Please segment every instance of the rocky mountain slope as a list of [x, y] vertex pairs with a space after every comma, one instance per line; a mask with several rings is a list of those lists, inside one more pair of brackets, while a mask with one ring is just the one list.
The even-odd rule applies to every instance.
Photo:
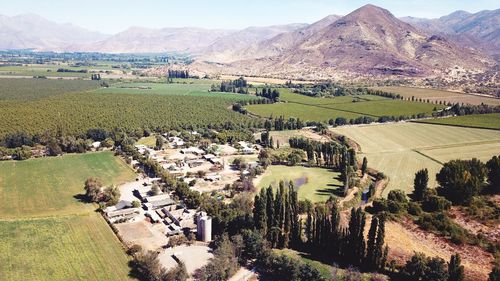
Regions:
[[71, 44], [81, 44], [100, 41], [109, 36], [96, 32], [92, 32], [71, 24], [59, 24], [55, 23], [33, 14], [26, 14], [12, 17], [4, 16], [0, 15], [0, 49], [25, 49], [48, 50], [58, 50], [60, 47]]
[[463, 11], [457, 11], [446, 16], [436, 19], [426, 19], [407, 17], [401, 19], [417, 27], [429, 32], [451, 36], [458, 43], [462, 42], [476, 46], [480, 44], [481, 48], [490, 53], [500, 55], [500, 9], [489, 11], [482, 11], [474, 14]]
[[323, 25], [318, 23], [294, 32], [282, 34], [260, 43], [253, 49], [243, 49], [238, 57], [245, 58], [225, 65], [207, 65], [208, 71], [230, 71], [234, 74], [285, 76], [292, 76], [296, 78], [310, 78], [372, 76], [384, 75], [425, 76], [443, 73], [458, 73], [462, 70], [482, 71], [494, 64], [490, 59], [471, 49], [456, 45], [442, 36], [432, 35], [396, 18], [387, 10], [371, 5], [366, 5], [341, 18]]

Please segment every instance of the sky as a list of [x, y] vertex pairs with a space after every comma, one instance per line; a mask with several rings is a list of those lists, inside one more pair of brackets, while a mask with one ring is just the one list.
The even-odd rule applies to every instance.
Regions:
[[491, 10], [500, 8], [500, 2], [496, 0], [376, 0], [369, 1], [353, 0], [191, 0], [184, 1], [180, 0], [86, 0], [82, 1], [66, 0], [17, 0], [15, 1], [4, 1], [0, 6], [0, 15], [12, 16], [20, 14], [33, 13], [59, 23], [72, 23], [87, 29], [111, 34], [122, 31], [132, 26], [137, 26], [153, 28], [172, 27], [186, 27], [184, 26], [211, 28], [240, 29], [250, 26], [262, 26], [292, 23], [313, 23], [330, 14], [344, 15], [366, 4], [370, 3], [387, 9], [398, 17], [407, 16], [430, 18], [436, 18], [458, 10], [473, 12], [484, 10]]

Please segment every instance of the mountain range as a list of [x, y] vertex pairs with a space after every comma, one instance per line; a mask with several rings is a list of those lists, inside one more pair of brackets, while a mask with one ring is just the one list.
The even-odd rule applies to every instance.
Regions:
[[152, 53], [181, 52], [191, 54], [196, 60], [192, 67], [203, 72], [219, 73], [273, 75], [290, 74], [297, 77], [318, 77], [318, 75], [347, 77], [359, 74], [374, 75], [390, 75], [423, 76], [441, 73], [480, 72], [493, 67], [496, 63], [493, 58], [500, 59], [500, 9], [492, 11], [483, 11], [473, 14], [461, 10], [437, 19], [427, 19], [408, 17], [398, 19], [387, 10], [371, 5], [366, 5], [345, 16], [331, 15], [311, 24], [300, 23], [262, 27], [251, 27], [241, 30], [203, 29], [191, 27], [158, 29], [133, 27], [114, 35], [110, 35], [89, 31], [71, 24], [58, 24], [32, 14], [10, 17], [0, 16], [0, 49], [33, 49], [39, 51], [85, 51], [115, 53]]

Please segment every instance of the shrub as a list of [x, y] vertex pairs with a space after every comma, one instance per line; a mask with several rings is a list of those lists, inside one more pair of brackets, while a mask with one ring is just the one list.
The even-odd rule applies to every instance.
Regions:
[[442, 211], [449, 210], [451, 206], [451, 202], [445, 198], [440, 196], [432, 195], [431, 196], [427, 196], [423, 202], [422, 203], [422, 209], [428, 212], [438, 212]]

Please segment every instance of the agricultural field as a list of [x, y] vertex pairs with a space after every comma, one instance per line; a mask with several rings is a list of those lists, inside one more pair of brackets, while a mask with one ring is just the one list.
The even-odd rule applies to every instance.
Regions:
[[[279, 142], [280, 148], [290, 147], [289, 143], [289, 139], [295, 137], [301, 137], [317, 141], [324, 142], [330, 141], [330, 138], [324, 136], [317, 133], [310, 129], [302, 128], [304, 129], [298, 130], [272, 131], [268, 132], [273, 139], [274, 144], [275, 146]], [[260, 132], [255, 134], [255, 139], [260, 139], [261, 134]]]
[[395, 123], [393, 124], [365, 125], [361, 126], [345, 126], [332, 129], [335, 133], [345, 135], [360, 144], [362, 151], [358, 157], [367, 157], [369, 166], [385, 173], [389, 178], [389, 184], [382, 194], [386, 196], [390, 190], [401, 189], [408, 193], [412, 193], [414, 174], [419, 170], [425, 168], [429, 169], [429, 186], [436, 186], [435, 175], [440, 169], [443, 163], [453, 159], [470, 159], [474, 157], [484, 161], [489, 159], [500, 151], [500, 131], [448, 126], [440, 126], [416, 123]]
[[369, 116], [375, 118], [383, 116], [409, 116], [416, 115], [420, 113], [431, 114], [435, 108], [441, 108], [442, 106], [424, 103], [396, 100], [372, 95], [344, 96], [332, 98], [318, 98], [292, 93], [288, 90], [281, 90], [280, 94], [281, 103], [269, 104], [249, 105], [245, 107], [249, 112], [262, 117], [281, 116], [299, 118], [306, 121], [326, 121], [339, 117], [343, 117], [349, 120], [364, 116]]
[[463, 93], [432, 89], [420, 88], [404, 87], [388, 86], [386, 87], [373, 87], [374, 90], [379, 90], [401, 95], [405, 98], [410, 98], [414, 97], [417, 99], [421, 99], [433, 101], [440, 101], [448, 103], [449, 102], [454, 103], [479, 105], [483, 103], [486, 104], [495, 106], [496, 105], [500, 105], [500, 99], [491, 98], [482, 96], [472, 95]]
[[[168, 96], [179, 96], [202, 97], [209, 97], [224, 98], [234, 100], [241, 100], [256, 99], [256, 97], [247, 95], [227, 93], [208, 92], [212, 83], [208, 83], [212, 80], [199, 80], [201, 81], [205, 81], [205, 83], [197, 82], [173, 83], [169, 84], [165, 83], [132, 83], [128, 82], [124, 83], [116, 83], [107, 88], [102, 88], [96, 92], [101, 93], [136, 94], [146, 94]], [[194, 79], [182, 79], [185, 80], [196, 80]]]
[[30, 65], [16, 66], [0, 66], [0, 76], [31, 76], [62, 77], [71, 77], [86, 78], [90, 78], [90, 73], [68, 72], [56, 72], [60, 68], [77, 71], [84, 70], [89, 70], [89, 67], [73, 67], [66, 64], [55, 65], [47, 64], [28, 64]]
[[135, 177], [134, 172], [121, 160], [114, 156], [112, 152], [63, 155], [62, 157], [41, 158], [22, 161], [6, 161], [0, 162], [0, 202], [0, 218], [15, 218], [38, 217], [87, 213], [93, 210], [92, 205], [84, 205], [76, 197], [83, 193], [83, 183], [88, 177], [93, 176], [100, 178], [106, 185], [117, 184], [131, 180]]
[[0, 100], [35, 100], [65, 93], [76, 92], [81, 92], [100, 88], [98, 81], [84, 80], [63, 80], [43, 79], [21, 78], [0, 78]]
[[269, 166], [264, 174], [257, 184], [257, 188], [267, 188], [270, 184], [274, 187], [278, 187], [280, 181], [283, 180], [286, 182], [293, 181], [295, 188], [298, 188], [298, 197], [302, 200], [307, 199], [313, 202], [317, 202], [326, 201], [331, 195], [343, 195], [343, 184], [338, 178], [340, 174], [327, 169], [319, 168], [310, 168], [299, 166], [295, 166], [291, 167], [287, 166]]
[[83, 192], [83, 183], [90, 176], [98, 177], [107, 185], [120, 183], [131, 180], [135, 177], [134, 172], [121, 160], [113, 156], [112, 152], [67, 155], [60, 157], [43, 158], [20, 161], [0, 162], [0, 199], [2, 203], [0, 207], [0, 270], [1, 280], [130, 280], [128, 264], [129, 259], [117, 238], [102, 217], [94, 211], [95, 205], [82, 203], [79, 198]]
[[83, 94], [73, 93], [49, 97], [39, 100], [26, 102], [12, 101], [0, 101], [0, 111], [2, 115], [0, 122], [0, 137], [20, 131], [30, 134], [41, 134], [48, 130], [54, 132], [61, 128], [68, 134], [85, 133], [92, 128], [102, 128], [108, 130], [119, 128], [129, 131], [140, 130], [144, 128], [163, 128], [167, 130], [184, 126], [221, 126], [230, 121], [234, 124], [247, 124], [260, 121], [255, 119], [235, 112], [229, 109], [233, 101], [247, 97], [242, 95], [236, 99], [207, 97], [181, 96], [176, 97], [155, 95], [119, 94], [107, 94], [90, 92]]
[[424, 123], [434, 124], [441, 125], [446, 125], [464, 127], [492, 129], [500, 130], [500, 113], [493, 113], [491, 114], [485, 114], [469, 115], [452, 117], [432, 119], [420, 120], [417, 122]]
[[60, 217], [7, 221], [0, 221], [0, 276], [2, 281], [33, 280], [61, 281], [70, 280], [136, 280], [129, 277], [129, 269], [127, 265], [129, 259], [119, 241], [105, 221], [99, 214], [91, 212], [83, 215], [76, 215]]

